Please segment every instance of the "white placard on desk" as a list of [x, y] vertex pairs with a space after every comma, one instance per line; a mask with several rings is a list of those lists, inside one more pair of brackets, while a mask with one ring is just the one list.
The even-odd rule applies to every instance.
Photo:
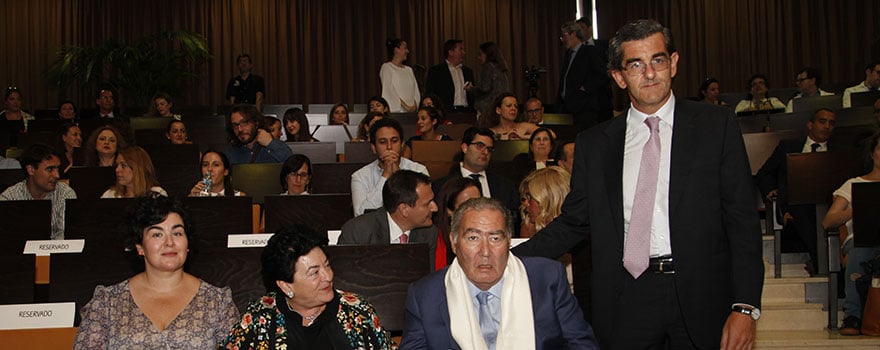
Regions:
[[84, 239], [72, 239], [68, 240], [27, 240], [22, 254], [35, 254], [39, 256], [47, 256], [51, 254], [66, 253], [82, 253], [84, 247], [85, 241]]
[[63, 303], [23, 304], [5, 305], [0, 305], [0, 330], [24, 329], [53, 328], [73, 327], [75, 312], [75, 302], [66, 302]]
[[227, 248], [246, 248], [263, 247], [267, 244], [268, 240], [272, 237], [273, 233], [266, 233], [262, 234], [228, 234]]

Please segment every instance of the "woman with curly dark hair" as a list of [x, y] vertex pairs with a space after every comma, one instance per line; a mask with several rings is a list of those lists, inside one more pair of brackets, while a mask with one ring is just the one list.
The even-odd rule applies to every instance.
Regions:
[[214, 348], [236, 321], [238, 313], [229, 287], [217, 288], [184, 271], [194, 232], [190, 217], [180, 202], [170, 198], [155, 195], [139, 198], [128, 216], [126, 236], [127, 246], [138, 254], [143, 261], [144, 270], [130, 278], [112, 286], [96, 286], [92, 300], [81, 309], [82, 321], [78, 329], [74, 349], [164, 348], [185, 349], [201, 349]]
[[95, 167], [110, 167], [115, 166], [118, 152], [128, 147], [125, 139], [118, 129], [110, 125], [106, 125], [95, 130], [90, 136], [86, 144], [87, 151], [86, 156], [86, 166]]
[[323, 248], [328, 242], [326, 235], [320, 235], [310, 228], [294, 225], [280, 230], [271, 237], [261, 255], [263, 282], [269, 293], [250, 304], [221, 347], [232, 349], [331, 349], [390, 349], [393, 343], [388, 333], [381, 327], [379, 319], [371, 304], [355, 294], [334, 289], [333, 282], [334, 274]]

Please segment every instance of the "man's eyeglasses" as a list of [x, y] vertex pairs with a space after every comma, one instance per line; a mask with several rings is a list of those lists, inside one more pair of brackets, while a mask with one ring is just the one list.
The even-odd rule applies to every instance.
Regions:
[[488, 146], [482, 142], [473, 142], [468, 144], [476, 147], [478, 151], [488, 151], [489, 153], [493, 153], [495, 149], [494, 147], [490, 146]]
[[670, 66], [671, 58], [667, 56], [659, 56], [651, 59], [649, 64], [640, 60], [634, 61], [627, 63], [624, 67], [624, 71], [626, 71], [628, 75], [633, 76], [639, 76], [645, 73], [647, 69], [648, 64], [656, 71], [662, 71], [668, 69]]
[[247, 126], [253, 123], [252, 122], [251, 120], [243, 120], [239, 123], [234, 123], [236, 122], [231, 123], [232, 128], [235, 129], [243, 126]]
[[529, 114], [537, 114], [543, 110], [539, 108], [540, 109], [532, 109], [526, 110], [526, 113]]

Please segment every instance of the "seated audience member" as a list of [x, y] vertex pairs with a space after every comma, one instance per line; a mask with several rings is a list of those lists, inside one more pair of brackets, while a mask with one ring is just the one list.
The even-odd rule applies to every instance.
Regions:
[[107, 121], [118, 120], [122, 122], [127, 122], [129, 118], [116, 111], [115, 98], [115, 94], [110, 86], [102, 86], [98, 88], [96, 100], [96, 104], [98, 108], [97, 114], [95, 116], [96, 118]]
[[518, 114], [518, 106], [516, 97], [511, 93], [504, 93], [495, 100], [493, 111], [489, 111], [482, 117], [486, 126], [494, 133], [495, 139], [502, 140], [515, 140], [528, 138], [539, 126], [528, 122], [517, 122]]
[[[232, 179], [232, 169], [227, 157], [224, 153], [209, 148], [201, 157], [201, 173], [203, 180], [197, 182], [188, 194], [191, 197], [214, 196], [226, 196], [226, 189], [230, 189], [234, 196], [244, 196], [245, 192], [234, 190]], [[207, 185], [203, 177], [210, 177], [210, 188], [206, 189]]]
[[76, 195], [73, 189], [63, 182], [59, 182], [61, 161], [62, 156], [50, 147], [42, 144], [34, 144], [25, 149], [20, 157], [21, 169], [26, 173], [26, 178], [8, 188], [0, 194], [0, 200], [50, 200], [52, 204], [52, 226], [51, 239], [64, 239], [64, 220], [66, 199], [75, 199]]
[[280, 175], [280, 182], [284, 191], [281, 195], [308, 195], [311, 183], [310, 182], [313, 173], [311, 161], [307, 156], [300, 154], [294, 154], [286, 160], [282, 167]]
[[453, 178], [462, 177], [469, 177], [480, 183], [481, 192], [484, 197], [498, 199], [507, 206], [508, 210], [512, 213], [518, 212], [520, 198], [516, 186], [506, 177], [487, 170], [494, 148], [493, 134], [491, 130], [483, 128], [471, 127], [464, 132], [461, 142], [461, 152], [459, 167], [453, 170], [446, 176], [433, 182], [433, 188], [437, 193], [444, 183]]
[[477, 198], [466, 201], [453, 215], [451, 238], [456, 257], [446, 269], [434, 273], [412, 284], [407, 295], [406, 310], [406, 324], [400, 349], [514, 349], [518, 348], [541, 349], [599, 349], [591, 327], [585, 320], [571, 291], [562, 264], [545, 258], [529, 257], [518, 258], [509, 252], [512, 231], [511, 218], [503, 204], [493, 199]]
[[876, 182], [880, 180], [880, 145], [880, 133], [874, 133], [865, 154], [866, 161], [871, 164], [871, 169], [867, 174], [847, 180], [842, 186], [833, 193], [834, 197], [833, 202], [823, 221], [823, 225], [826, 230], [835, 230], [841, 226], [845, 226], [848, 233], [842, 245], [842, 253], [846, 259], [845, 280], [844, 320], [840, 331], [840, 335], [860, 335], [863, 306], [856, 285], [856, 280], [868, 273], [863, 264], [880, 254], [880, 247], [854, 247], [854, 241], [852, 197], [852, 183]]
[[760, 73], [754, 75], [749, 79], [748, 86], [750, 92], [745, 99], [739, 102], [735, 108], [735, 112], [780, 109], [785, 108], [785, 105], [778, 99], [774, 97], [766, 97], [769, 85], [766, 76]]
[[261, 256], [263, 282], [268, 293], [251, 303], [243, 314], [240, 321], [235, 323], [228, 337], [219, 345], [222, 349], [391, 349], [393, 345], [391, 337], [382, 327], [378, 315], [371, 304], [356, 294], [334, 289], [333, 280], [334, 274], [328, 259], [323, 250], [328, 242], [327, 237], [303, 226], [296, 225], [280, 229], [270, 238]]
[[570, 174], [562, 168], [557, 166], [551, 166], [546, 168], [536, 170], [524, 178], [519, 187], [522, 202], [520, 209], [522, 216], [521, 237], [530, 237], [560, 215], [563, 202], [570, 189]]
[[414, 74], [412, 68], [404, 64], [410, 51], [409, 51], [407, 42], [399, 38], [389, 38], [386, 42], [386, 46], [389, 60], [382, 65], [380, 69], [380, 79], [382, 87], [382, 98], [390, 103], [393, 107], [388, 111], [393, 113], [415, 112], [418, 106], [418, 102], [420, 99], [420, 90]]
[[376, 210], [358, 216], [346, 222], [343, 226], [337, 244], [384, 244], [429, 243], [430, 264], [434, 266], [437, 237], [437, 230], [432, 224], [432, 216], [437, 210], [428, 175], [408, 170], [402, 170], [393, 174], [382, 187], [382, 194], [383, 206]]
[[559, 147], [554, 158], [556, 159], [557, 164], [566, 170], [571, 174], [573, 168], [575, 145], [575, 141], [569, 141], [564, 143]]
[[401, 170], [411, 170], [428, 175], [428, 169], [423, 165], [401, 157], [404, 134], [401, 125], [395, 119], [384, 118], [375, 122], [370, 130], [371, 149], [378, 159], [370, 163], [353, 173], [351, 177], [351, 189], [354, 212], [355, 216], [361, 215], [368, 209], [376, 209], [383, 205], [382, 193], [385, 182], [391, 175]]
[[230, 145], [225, 152], [231, 164], [254, 163], [280, 163], [286, 160], [292, 153], [289, 147], [283, 142], [274, 138], [267, 130], [267, 123], [264, 116], [252, 105], [235, 105], [232, 110], [227, 120], [227, 135]]
[[372, 111], [367, 113], [365, 117], [360, 121], [358, 128], [358, 134], [357, 141], [363, 141], [370, 142], [370, 138], [369, 131], [372, 126], [376, 121], [385, 117], [384, 113]]
[[139, 197], [156, 193], [167, 197], [166, 191], [159, 186], [154, 168], [149, 155], [144, 149], [138, 146], [132, 146], [123, 150], [118, 154], [116, 162], [116, 184], [103, 193], [101, 198], [130, 198]]
[[330, 112], [328, 116], [328, 125], [350, 125], [349, 112], [346, 104], [338, 103], [332, 107]]
[[286, 111], [283, 117], [284, 130], [287, 142], [315, 142], [316, 140], [311, 137], [308, 119], [304, 111], [299, 108], [291, 108]]
[[59, 119], [66, 121], [74, 121], [72, 122], [78, 121], [77, 109], [75, 104], [72, 101], [66, 100], [59, 105], [58, 111]]
[[848, 88], [844, 91], [842, 99], [842, 108], [850, 108], [852, 105], [851, 98], [852, 94], [871, 91], [877, 91], [880, 87], [880, 61], [876, 61], [868, 64], [865, 68], [865, 80], [859, 84]]
[[815, 112], [807, 123], [808, 134], [805, 138], [781, 140], [770, 157], [766, 161], [756, 174], [757, 183], [763, 197], [770, 201], [776, 201], [776, 219], [784, 225], [783, 242], [792, 243], [787, 239], [790, 232], [799, 238], [795, 242], [800, 241], [809, 253], [811, 260], [805, 268], [812, 274], [818, 273], [818, 249], [817, 245], [815, 207], [811, 205], [788, 205], [787, 154], [794, 153], [824, 152], [834, 149], [834, 143], [830, 141], [835, 127], [836, 117], [832, 111], [827, 109], [820, 109]]
[[107, 125], [94, 130], [86, 143], [87, 150], [86, 155], [86, 166], [95, 167], [111, 167], [115, 166], [118, 152], [127, 147], [126, 140], [116, 128], [112, 126]]
[[438, 270], [443, 268], [449, 264], [455, 256], [452, 251], [449, 235], [451, 231], [451, 221], [453, 213], [463, 203], [469, 199], [483, 197], [480, 188], [480, 184], [470, 177], [455, 177], [443, 184], [435, 195], [435, 202], [439, 211], [434, 213], [433, 222], [438, 229], [438, 236], [435, 263], [435, 268]]
[[74, 349], [206, 349], [216, 347], [237, 320], [238, 312], [229, 287], [216, 287], [184, 271], [184, 266], [192, 246], [194, 231], [189, 214], [177, 200], [160, 196], [139, 198], [128, 215], [125, 236], [128, 248], [137, 252], [143, 263], [143, 271], [113, 286], [96, 286], [92, 300], [81, 309], [82, 321], [77, 332]]
[[442, 123], [442, 115], [439, 110], [431, 107], [418, 108], [417, 119], [417, 125], [419, 134], [408, 139], [405, 144], [403, 154], [404, 158], [412, 159], [412, 143], [417, 140], [422, 141], [448, 141], [453, 139], [451, 137], [443, 133], [438, 132], [436, 128]]
[[827, 96], [835, 94], [833, 93], [822, 90], [818, 87], [821, 83], [821, 78], [817, 69], [810, 67], [805, 67], [797, 74], [795, 82], [798, 92], [788, 103], [786, 107], [786, 113], [790, 113], [793, 112], [793, 104], [795, 99], [806, 97]]
[[526, 121], [533, 124], [537, 125], [541, 125], [543, 122], [544, 111], [544, 107], [542, 101], [537, 97], [531, 97], [525, 102]]
[[703, 82], [700, 86], [699, 90], [698, 101], [702, 102], [716, 105], [727, 106], [727, 103], [720, 99], [720, 84], [718, 80], [714, 78], [709, 78]]
[[390, 108], [388, 103], [384, 97], [380, 96], [372, 96], [368, 102], [368, 106], [369, 112], [377, 112], [387, 116], [390, 112]]
[[27, 131], [27, 123], [36, 118], [29, 114], [22, 109], [22, 95], [17, 87], [10, 87], [6, 89], [5, 98], [5, 109], [0, 112], [0, 132], [8, 134], [9, 140], [9, 146], [15, 147], [18, 146], [18, 135]]
[[436, 94], [431, 93], [427, 93], [423, 95], [419, 104], [419, 108], [426, 107], [432, 107], [439, 110], [445, 117], [446, 110], [444, 109], [440, 99]]
[[154, 117], [161, 117], [172, 118], [177, 120], [181, 120], [181, 115], [172, 113], [172, 109], [173, 105], [171, 96], [168, 93], [160, 92], [154, 96], [152, 100], [153, 102], [147, 116]]
[[281, 120], [277, 118], [273, 117], [267, 117], [267, 129], [274, 139], [285, 141], [282, 124]]
[[[63, 150], [63, 157], [61, 157], [61, 163], [60, 170], [62, 178], [67, 178], [67, 173], [74, 163], [74, 149], [78, 148], [82, 146], [82, 140], [81, 131], [78, 125], [72, 122], [69, 122], [62, 125], [60, 129], [61, 141], [61, 150]], [[0, 163], [0, 168], [3, 168], [2, 163]]]
[[175, 119], [168, 123], [166, 130], [166, 137], [171, 144], [187, 144], [187, 130], [186, 126], [183, 121]]
[[542, 169], [556, 162], [551, 157], [552, 152], [555, 148], [556, 140], [551, 130], [543, 127], [538, 127], [532, 134], [529, 140], [529, 150], [527, 154], [523, 153], [516, 156], [513, 161], [518, 167], [529, 170]]

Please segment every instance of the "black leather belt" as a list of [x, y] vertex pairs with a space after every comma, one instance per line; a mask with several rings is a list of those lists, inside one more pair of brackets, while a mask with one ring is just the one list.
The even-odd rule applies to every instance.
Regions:
[[661, 257], [654, 257], [649, 259], [649, 265], [647, 270], [654, 273], [669, 274], [674, 274], [674, 260], [672, 256], [665, 256]]

